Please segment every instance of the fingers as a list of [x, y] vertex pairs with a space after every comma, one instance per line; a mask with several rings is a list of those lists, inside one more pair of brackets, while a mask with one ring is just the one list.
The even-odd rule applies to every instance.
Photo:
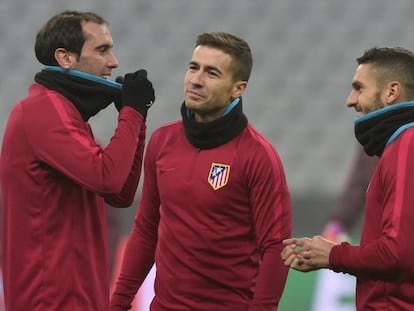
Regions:
[[296, 241], [291, 241], [288, 243], [293, 243], [285, 246], [281, 253], [281, 257], [284, 262], [285, 265], [291, 267], [299, 267], [301, 264], [303, 258], [302, 255], [303, 250], [301, 248], [297, 248], [297, 246], [294, 242]]
[[146, 80], [147, 76], [147, 71], [145, 69], [141, 69], [139, 70], [135, 73], [137, 78], [145, 78]]
[[293, 269], [304, 272], [310, 271], [310, 267], [307, 263], [311, 257], [310, 247], [311, 239], [306, 237], [304, 238], [294, 238], [286, 239], [282, 242], [285, 246], [281, 253], [281, 257], [285, 265]]
[[308, 264], [306, 260], [302, 260], [298, 259], [294, 261], [290, 267], [292, 269], [302, 272], [309, 272], [315, 270], [315, 268]]
[[289, 266], [293, 260], [297, 255], [298, 254], [297, 250], [293, 247], [289, 245], [284, 248], [281, 253], [281, 257], [285, 264], [285, 265]]
[[129, 73], [125, 74], [125, 75], [123, 79], [123, 83], [126, 84], [128, 84], [126, 83], [134, 80], [135, 80], [135, 73]]
[[301, 257], [305, 260], [310, 260], [311, 258], [311, 251], [309, 250], [303, 250], [301, 253]]
[[285, 265], [291, 268], [299, 271], [306, 272], [329, 267], [329, 255], [331, 250], [336, 244], [320, 236], [315, 236], [311, 239], [307, 238], [298, 238], [286, 239], [283, 243], [285, 246], [281, 253], [282, 261], [283, 259]]
[[281, 242], [285, 245], [289, 245], [296, 244], [296, 240], [298, 239], [295, 238], [288, 238], [290, 239], [286, 239]]
[[310, 244], [311, 240], [310, 238], [304, 237], [302, 238], [292, 238], [283, 240], [282, 242], [285, 246], [289, 245], [293, 247], [299, 247], [303, 248]]
[[133, 80], [146, 80], [148, 75], [146, 70], [145, 69], [141, 69], [133, 73], [126, 73], [124, 77], [120, 76], [116, 77], [115, 81], [119, 83], [125, 84], [124, 83], [127, 79], [128, 81]]
[[314, 270], [311, 265], [311, 261], [303, 256], [302, 257], [302, 252], [295, 255], [293, 255], [293, 254], [286, 258], [285, 262], [284, 260], [285, 265], [292, 269], [302, 272], [308, 272]]

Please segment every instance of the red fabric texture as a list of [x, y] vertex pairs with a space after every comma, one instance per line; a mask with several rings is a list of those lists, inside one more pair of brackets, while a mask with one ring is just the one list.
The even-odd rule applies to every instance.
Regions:
[[3, 249], [3, 270], [5, 298], [8, 311], [22, 310], [41, 311], [67, 310], [98, 311], [108, 311], [109, 294], [108, 240], [104, 200], [113, 206], [124, 207], [132, 204], [140, 174], [145, 135], [145, 127], [142, 116], [132, 108], [124, 107], [119, 114], [119, 123], [114, 135], [106, 148], [100, 147], [95, 141], [90, 128], [70, 101], [61, 95], [38, 84], [32, 84], [28, 97], [17, 103], [11, 113], [4, 136], [0, 165], [0, 174], [3, 203], [4, 225], [2, 229]]
[[348, 243], [343, 243], [333, 248], [330, 257], [330, 264], [334, 270], [350, 273], [357, 277], [356, 303], [358, 310], [414, 310], [414, 268], [413, 264], [414, 252], [412, 245], [412, 238], [414, 231], [414, 172], [414, 128], [408, 128], [399, 137], [386, 147], [374, 172], [367, 194], [366, 208], [360, 246], [353, 246]]
[[[291, 216], [290, 197], [281, 161], [271, 144], [250, 125], [231, 141], [214, 149], [198, 150], [190, 145], [185, 136], [182, 122], [175, 122], [162, 127], [154, 133], [148, 145], [144, 165], [144, 181], [143, 190], [133, 229], [129, 238], [119, 279], [111, 301], [112, 310], [117, 310], [115, 306], [128, 306], [155, 261], [156, 265], [155, 297], [151, 305], [152, 311], [169, 310], [227, 311], [232, 310], [276, 310], [287, 278], [287, 269], [281, 260], [282, 240], [291, 236]], [[223, 169], [220, 180], [212, 178], [216, 169]]]

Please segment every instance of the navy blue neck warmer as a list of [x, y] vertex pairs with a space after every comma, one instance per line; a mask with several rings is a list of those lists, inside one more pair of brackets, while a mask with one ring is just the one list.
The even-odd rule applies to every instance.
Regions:
[[36, 74], [34, 80], [38, 83], [43, 85], [49, 89], [53, 90], [61, 94], [67, 98], [73, 103], [80, 113], [85, 123], [91, 117], [95, 115], [101, 110], [105, 108], [114, 101], [120, 100], [121, 96], [121, 91], [122, 85], [105, 79], [75, 70], [65, 70], [60, 67], [46, 67], [42, 71]]
[[248, 122], [247, 118], [243, 112], [242, 107], [242, 101], [240, 97], [240, 101], [227, 113], [219, 119], [209, 122], [196, 122], [194, 119], [192, 114], [188, 113], [188, 109], [186, 108], [185, 103], [182, 104], [181, 109], [181, 114], [184, 126], [186, 136], [192, 145], [200, 149], [210, 149], [226, 143], [238, 135], [247, 126]]
[[385, 147], [390, 143], [405, 129], [414, 125], [414, 101], [410, 102], [398, 103], [372, 112], [357, 118], [354, 122], [355, 135], [357, 139], [364, 148], [366, 153], [371, 156], [381, 156]]

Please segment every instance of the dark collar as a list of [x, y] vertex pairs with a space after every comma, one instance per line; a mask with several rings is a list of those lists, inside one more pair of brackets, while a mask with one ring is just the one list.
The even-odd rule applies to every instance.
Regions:
[[186, 136], [192, 145], [200, 149], [210, 149], [225, 144], [238, 135], [247, 126], [248, 122], [247, 118], [244, 114], [242, 108], [242, 101], [240, 97], [240, 101], [227, 113], [218, 119], [210, 122], [196, 122], [194, 119], [193, 113], [186, 108], [185, 103], [182, 104], [181, 109], [181, 114], [184, 126]]
[[121, 84], [114, 82], [95, 76], [75, 70], [65, 70], [60, 67], [47, 67], [40, 72], [36, 74], [34, 80], [38, 83], [43, 85], [49, 89], [53, 90], [61, 94], [67, 98], [73, 103], [80, 113], [85, 122], [89, 120], [89, 118], [95, 115], [101, 110], [105, 108], [114, 101], [119, 99], [121, 95]]
[[408, 127], [413, 126], [414, 118], [414, 102], [406, 102], [392, 105], [386, 107], [372, 112], [357, 118], [354, 122], [355, 135], [357, 139], [364, 148], [366, 153], [371, 156], [375, 155], [380, 156], [386, 146], [394, 140], [402, 131]]

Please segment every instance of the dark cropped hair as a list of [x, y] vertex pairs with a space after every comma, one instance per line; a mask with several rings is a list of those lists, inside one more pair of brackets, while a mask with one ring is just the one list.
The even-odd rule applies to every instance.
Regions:
[[414, 100], [414, 53], [407, 49], [400, 47], [374, 47], [365, 51], [363, 55], [356, 59], [358, 64], [373, 64], [372, 69], [377, 81], [378, 86], [381, 87], [391, 81], [399, 81], [405, 90], [407, 100]]
[[251, 73], [253, 63], [251, 50], [247, 42], [241, 38], [233, 34], [224, 32], [209, 32], [198, 35], [196, 42], [196, 46], [207, 46], [216, 48], [231, 56], [232, 60], [233, 78], [234, 81], [240, 80], [244, 81], [248, 81]]
[[58, 65], [58, 64], [54, 56], [56, 49], [61, 48], [80, 56], [85, 40], [84, 34], [82, 28], [82, 22], [93, 22], [99, 24], [109, 24], [106, 20], [98, 14], [90, 12], [71, 11], [67, 10], [55, 15], [44, 24], [38, 32], [36, 36], [35, 47], [35, 55], [39, 62], [45, 65]]

